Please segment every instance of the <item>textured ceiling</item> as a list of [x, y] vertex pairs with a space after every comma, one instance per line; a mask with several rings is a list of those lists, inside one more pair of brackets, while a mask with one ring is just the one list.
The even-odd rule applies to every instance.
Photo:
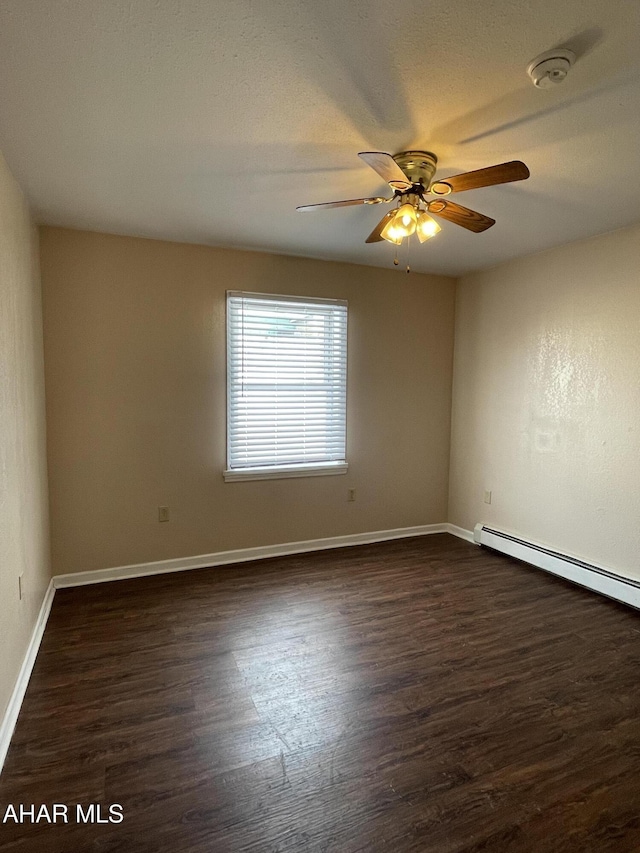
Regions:
[[[458, 194], [456, 200], [496, 218], [497, 224], [485, 234], [473, 234], [445, 221], [438, 237], [410, 251], [414, 270], [455, 274], [640, 221], [640, 2], [593, 0], [447, 0], [322, 0], [56, 0], [2, 0], [0, 7], [0, 148], [26, 191], [38, 221], [81, 228], [391, 266], [393, 249], [389, 244], [365, 245], [363, 241], [387, 207], [355, 207], [308, 214], [295, 213], [295, 205], [384, 193], [386, 185], [357, 158], [357, 151], [426, 148], [440, 157], [439, 177], [516, 158], [526, 161], [532, 173], [529, 181]], [[574, 48], [579, 58], [566, 83], [550, 91], [536, 90], [525, 75], [526, 64], [539, 53], [560, 44]]]

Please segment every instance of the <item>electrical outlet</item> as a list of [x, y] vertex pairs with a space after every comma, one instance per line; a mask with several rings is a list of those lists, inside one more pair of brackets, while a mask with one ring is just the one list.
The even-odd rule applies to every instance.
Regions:
[[158, 509], [158, 518], [159, 522], [169, 522], [169, 506], [159, 506]]
[[19, 600], [22, 600], [23, 596], [23, 574], [20, 574], [18, 578], [18, 584]]
[[484, 495], [484, 503], [487, 504], [491, 504], [492, 496], [492, 492], [489, 490], [485, 490]]
[[356, 500], [356, 489], [352, 488], [353, 489], [348, 489], [347, 498], [347, 502], [352, 502]]

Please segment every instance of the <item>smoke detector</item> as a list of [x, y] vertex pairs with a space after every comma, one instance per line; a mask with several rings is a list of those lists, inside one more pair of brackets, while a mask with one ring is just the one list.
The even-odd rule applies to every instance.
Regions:
[[536, 87], [543, 89], [551, 88], [565, 79], [576, 58], [575, 54], [571, 50], [563, 48], [557, 48], [541, 54], [528, 64], [527, 73]]

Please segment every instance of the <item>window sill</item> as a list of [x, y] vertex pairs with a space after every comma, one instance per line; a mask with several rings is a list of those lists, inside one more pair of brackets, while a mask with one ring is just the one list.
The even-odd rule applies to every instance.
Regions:
[[229, 482], [286, 478], [320, 476], [344, 474], [348, 472], [348, 463], [325, 463], [304, 465], [284, 466], [269, 468], [252, 468], [223, 471], [224, 481]]

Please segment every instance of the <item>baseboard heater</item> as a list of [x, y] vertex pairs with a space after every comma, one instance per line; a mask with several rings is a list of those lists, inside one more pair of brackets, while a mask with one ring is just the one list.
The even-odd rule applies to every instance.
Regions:
[[582, 560], [521, 539], [513, 535], [480, 524], [474, 528], [474, 541], [478, 543], [564, 578], [574, 583], [631, 606], [640, 609], [640, 582], [622, 576], [600, 566], [593, 565]]

